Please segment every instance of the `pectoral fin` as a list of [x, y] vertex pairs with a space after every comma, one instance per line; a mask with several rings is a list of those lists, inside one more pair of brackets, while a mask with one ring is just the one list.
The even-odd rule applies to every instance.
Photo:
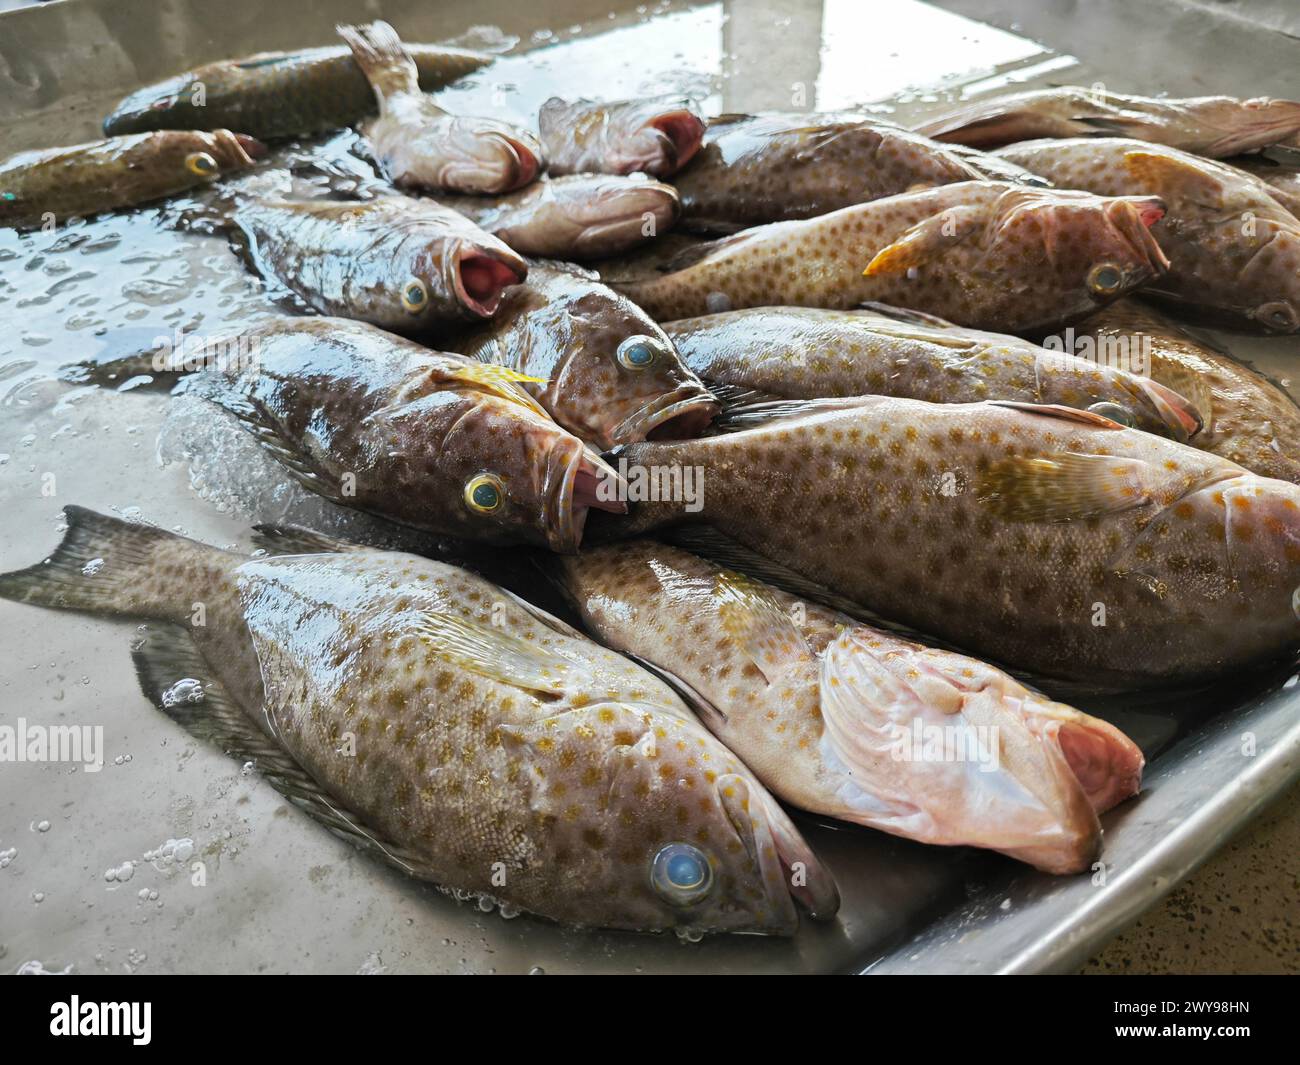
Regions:
[[506, 367], [490, 363], [474, 362], [449, 370], [436, 370], [432, 372], [436, 380], [461, 382], [508, 401], [520, 404], [549, 419], [549, 415], [534, 398], [518, 386], [522, 383], [546, 384], [546, 379], [522, 373]]
[[938, 257], [973, 234], [979, 226], [980, 211], [971, 207], [955, 207], [944, 211], [915, 225], [895, 241], [877, 253], [863, 271], [863, 276], [872, 276], [902, 273]]
[[1171, 199], [1182, 198], [1218, 210], [1225, 206], [1225, 185], [1210, 173], [1177, 157], [1154, 151], [1135, 150], [1124, 153], [1124, 164], [1129, 173], [1144, 185], [1144, 190], [1161, 194]]
[[977, 498], [1004, 520], [1030, 522], [1068, 522], [1122, 512], [1151, 502], [1153, 477], [1149, 464], [1138, 460], [1091, 454], [1058, 453], [1040, 458], [1016, 457], [995, 462], [980, 474], [977, 481]]
[[724, 572], [716, 578], [714, 592], [723, 626], [729, 637], [741, 647], [771, 685], [780, 674], [794, 665], [812, 659], [812, 653], [801, 631], [768, 589], [758, 581], [734, 572]]
[[543, 693], [553, 693], [564, 687], [567, 678], [582, 668], [579, 664], [536, 644], [499, 629], [448, 613], [425, 612], [411, 634], [442, 653], [460, 668], [503, 683]]

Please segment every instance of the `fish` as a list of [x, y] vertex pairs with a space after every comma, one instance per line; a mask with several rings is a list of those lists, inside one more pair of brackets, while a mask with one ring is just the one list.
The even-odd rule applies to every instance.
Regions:
[[812, 219], [764, 225], [687, 252], [695, 260], [663, 275], [614, 285], [658, 320], [665, 321], [757, 306], [790, 305], [846, 309], [877, 302], [934, 314], [968, 327], [1018, 333], [1079, 318], [1162, 274], [1169, 264], [1148, 229], [1164, 214], [1157, 196], [1103, 198], [1082, 192], [1030, 188], [998, 182], [962, 182], [859, 204]]
[[1100, 358], [1110, 350], [1148, 361], [1150, 378], [1170, 388], [1185, 391], [1191, 403], [1199, 410], [1205, 427], [1193, 440], [1194, 446], [1225, 458], [1261, 476], [1300, 483], [1300, 407], [1284, 388], [1204, 339], [1195, 336], [1159, 311], [1132, 298], [1119, 301], [1073, 327], [1075, 343], [1090, 342]]
[[158, 360], [158, 372], [194, 371], [177, 387], [230, 413], [300, 484], [332, 501], [439, 535], [489, 544], [536, 544], [559, 552], [578, 550], [589, 507], [624, 510], [614, 487], [596, 494], [603, 480], [617, 476], [587, 445], [554, 423], [518, 385], [524, 375], [453, 354], [435, 351], [363, 323], [329, 317], [271, 319], [231, 337], [183, 347]]
[[948, 149], [893, 124], [855, 114], [766, 113], [757, 115], [729, 114], [710, 119], [702, 147], [694, 160], [673, 179], [683, 207], [683, 225], [716, 233], [779, 221], [810, 218], [853, 205], [898, 194], [920, 186], [935, 186], [980, 179], [987, 175]]
[[537, 181], [523, 190], [498, 198], [463, 196], [438, 198], [441, 202], [461, 212], [522, 255], [551, 259], [582, 261], [623, 254], [648, 242], [671, 229], [681, 213], [677, 192], [669, 185], [639, 176], [574, 175]]
[[590, 272], [564, 264], [533, 261], [527, 282], [508, 290], [493, 320], [474, 329], [439, 339], [447, 349], [527, 375], [522, 385], [560, 425], [600, 451], [646, 438], [667, 439], [698, 434], [706, 428], [720, 407], [716, 399], [683, 363], [663, 331], [632, 302], [599, 282]]
[[584, 174], [626, 175], [638, 172], [657, 178], [670, 178], [695, 157], [703, 141], [705, 122], [688, 100], [670, 96], [602, 103], [584, 99], [569, 102], [554, 96], [542, 105], [539, 115], [540, 138], [551, 175]]
[[1294, 215], [1300, 218], [1300, 167], [1280, 163], [1264, 156], [1253, 156], [1229, 160], [1232, 166], [1247, 172], [1268, 185], [1272, 196], [1284, 207]]
[[1027, 142], [1000, 150], [1010, 160], [1043, 174], [1055, 183], [1110, 196], [1138, 194], [1158, 195], [1167, 207], [1167, 215], [1151, 231], [1173, 266], [1147, 286], [1144, 294], [1172, 304], [1181, 315], [1251, 331], [1284, 334], [1300, 331], [1300, 220], [1277, 201], [1268, 185], [1232, 167], [1179, 150], [1127, 138], [1078, 138]]
[[455, 322], [481, 320], [495, 313], [506, 289], [527, 277], [528, 263], [502, 241], [483, 231], [454, 210], [429, 201], [391, 195], [364, 202], [261, 200], [241, 204], [228, 218], [245, 258], [261, 276], [289, 291], [317, 313], [358, 319], [397, 333], [421, 334]]
[[[675, 547], [637, 539], [555, 559], [547, 565], [591, 634], [607, 646], [649, 664], [681, 691], [713, 734], [740, 757], [778, 798], [794, 807], [927, 843], [988, 847], [1056, 875], [1086, 871], [1101, 853], [1099, 814], [1139, 791], [1144, 758], [1138, 746], [1111, 724], [1031, 691], [1003, 672], [974, 658], [899, 638]], [[916, 736], [953, 737], [954, 760], [926, 756], [913, 743]]]
[[1124, 137], [1160, 144], [1211, 158], [1222, 158], [1286, 142], [1300, 132], [1300, 102], [1259, 97], [1247, 99], [1225, 96], [1158, 98], [1108, 92], [1074, 85], [1013, 93], [964, 103], [915, 125], [916, 131], [934, 139], [984, 149], [1041, 138]]
[[65, 147], [22, 152], [0, 162], [0, 227], [30, 228], [142, 204], [211, 183], [224, 176], [251, 167], [265, 152], [264, 146], [252, 137], [218, 128], [215, 132], [165, 131], [123, 136]]
[[874, 395], [891, 395], [940, 402], [1014, 401], [1091, 410], [1124, 424], [1186, 442], [1201, 430], [1200, 415], [1195, 405], [1165, 385], [1089, 359], [1052, 351], [1020, 337], [958, 328], [949, 323], [890, 309], [847, 311], [794, 307], [763, 307], [665, 323], [663, 329], [685, 362], [715, 393], [727, 396], [729, 413], [760, 412], [774, 401]]
[[1084, 412], [1057, 407], [998, 403], [942, 404], [892, 397], [857, 397], [744, 431], [686, 441], [637, 443], [608, 456], [624, 479], [631, 512], [588, 525], [588, 544], [607, 543], [681, 525], [703, 525], [880, 616], [1004, 666], [1107, 688], [1134, 689], [1209, 678], [1292, 654], [1300, 643], [1300, 485], [1255, 475], [1215, 455]]
[[[260, 558], [209, 546], [155, 527], [68, 507], [65, 539], [46, 562], [0, 576], [0, 596], [39, 606], [150, 619], [148, 634], [132, 653], [143, 688], [162, 710], [195, 735], [255, 764], [273, 787], [332, 831], [413, 877], [512, 914], [522, 910], [573, 926], [675, 932], [691, 939], [713, 931], [792, 935], [800, 923], [796, 902], [819, 919], [833, 916], [839, 900], [834, 881], [786, 814], [739, 759], [714, 738], [661, 681], [536, 608], [464, 569], [414, 555], [334, 544], [321, 538], [262, 530], [274, 553]], [[190, 624], [196, 599], [206, 605], [204, 625]]]
[[[163, 129], [210, 130], [229, 127], [268, 141], [348, 127], [376, 113], [374, 93], [347, 46], [336, 45], [285, 52], [266, 52], [240, 59], [211, 63], [139, 89], [122, 100], [103, 123], [104, 133], [109, 136]], [[420, 88], [432, 92], [491, 63], [494, 56], [442, 45], [413, 44], [406, 46], [417, 67]]]
[[545, 168], [541, 144], [532, 132], [491, 118], [452, 115], [420, 90], [416, 65], [391, 26], [379, 20], [366, 26], [336, 26], [374, 91], [380, 115], [361, 128], [371, 151], [390, 181], [401, 188], [468, 193], [503, 194], [530, 184]]

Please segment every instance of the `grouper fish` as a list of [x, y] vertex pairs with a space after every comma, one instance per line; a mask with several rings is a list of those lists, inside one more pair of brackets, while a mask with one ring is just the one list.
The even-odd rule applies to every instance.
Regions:
[[[780, 807], [739, 759], [707, 732], [662, 681], [466, 570], [413, 555], [271, 537], [275, 556], [255, 558], [188, 540], [163, 530], [68, 507], [66, 539], [46, 562], [0, 576], [0, 596], [43, 606], [151, 619], [150, 634], [133, 654], [145, 691], [186, 728], [239, 758], [252, 760], [275, 788], [341, 836], [414, 876], [450, 891], [575, 925], [645, 931], [794, 933], [797, 899], [819, 917], [831, 917], [839, 903], [834, 883]], [[190, 624], [195, 600], [206, 605], [204, 625]], [[168, 697], [182, 680], [198, 695]]]
[[[635, 509], [588, 528], [589, 542], [637, 535], [676, 524], [701, 523], [878, 614], [990, 660], [1051, 676], [1128, 689], [1216, 675], [1288, 654], [1300, 645], [1300, 486], [1256, 475], [1216, 455], [1112, 422], [1092, 412], [995, 404], [935, 404], [890, 396], [824, 401], [827, 408], [740, 432], [689, 441], [628, 445], [616, 457]], [[663, 491], [663, 471], [691, 471], [703, 491]]]
[[638, 172], [659, 178], [669, 178], [692, 160], [700, 148], [706, 125], [689, 101], [672, 97], [657, 97], [609, 102], [598, 102], [584, 99], [569, 101], [554, 96], [544, 103], [539, 113], [539, 131], [550, 174], [604, 174], [625, 175]]
[[124, 136], [74, 146], [26, 151], [0, 162], [0, 225], [22, 229], [142, 204], [214, 182], [221, 177], [252, 167], [255, 159], [265, 154], [265, 148], [252, 137], [220, 129], [213, 132], [165, 131]]
[[1175, 306], [1180, 314], [1252, 331], [1284, 334], [1300, 331], [1300, 220], [1278, 201], [1269, 185], [1236, 168], [1172, 148], [1125, 138], [1078, 138], [1032, 141], [1002, 149], [1000, 154], [1049, 178], [1053, 183], [1109, 196], [1156, 195], [1166, 204], [1166, 215], [1153, 225], [1152, 233], [1173, 265], [1167, 273], [1151, 281], [1147, 293]]
[[[287, 52], [266, 52], [240, 59], [215, 62], [144, 87], [128, 95], [104, 121], [104, 133], [111, 135], [166, 129], [208, 130], [229, 127], [266, 140], [321, 132], [350, 125], [375, 114], [376, 104], [372, 89], [346, 46], [335, 45]], [[491, 55], [441, 45], [413, 44], [406, 46], [417, 68], [420, 89], [431, 92], [492, 62]]]
[[615, 474], [586, 444], [553, 422], [519, 384], [525, 378], [516, 371], [428, 348], [360, 322], [328, 317], [274, 319], [254, 326], [229, 339], [217, 338], [194, 350], [163, 351], [158, 373], [194, 371], [178, 387], [225, 410], [303, 485], [334, 502], [440, 535], [484, 543], [531, 543], [562, 552], [577, 550], [590, 506], [625, 511], [624, 503], [595, 498], [597, 485]]
[[676, 269], [615, 285], [661, 322], [756, 306], [792, 305], [842, 309], [878, 302], [934, 314], [969, 327], [1017, 333], [1077, 319], [1164, 273], [1169, 264], [1148, 229], [1163, 215], [1163, 204], [1154, 196], [1104, 198], [1084, 192], [1032, 188], [992, 181], [957, 183], [876, 200], [809, 219], [761, 226], [698, 248], [688, 248]]
[[[1079, 872], [1095, 860], [1101, 843], [1097, 815], [1138, 791], [1143, 760], [1140, 750], [1116, 727], [1030, 691], [1004, 673], [975, 659], [899, 638], [673, 547], [641, 539], [552, 560], [548, 568], [568, 595], [589, 631], [608, 646], [650, 663], [686, 694], [702, 720], [776, 795], [794, 806], [926, 842], [990, 847], [1053, 873]], [[916, 739], [932, 743], [936, 736], [952, 737], [953, 759], [928, 757]]]

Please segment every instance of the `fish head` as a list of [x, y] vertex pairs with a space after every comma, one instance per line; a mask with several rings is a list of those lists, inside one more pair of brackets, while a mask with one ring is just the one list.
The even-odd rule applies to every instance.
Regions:
[[536, 727], [516, 732], [514, 755], [531, 787], [530, 805], [544, 816], [554, 814], [555, 847], [564, 855], [565, 882], [582, 887], [580, 923], [634, 929], [674, 929], [686, 937], [712, 932], [746, 932], [791, 936], [798, 926], [797, 902], [821, 919], [831, 917], [839, 906], [835, 881], [779, 805], [742, 763], [694, 720], [645, 703], [606, 702], [568, 709]]
[[209, 182], [250, 167], [268, 151], [263, 144], [250, 136], [222, 129], [209, 132], [181, 130], [165, 130], [149, 135], [149, 139], [142, 145], [148, 153], [148, 158], [138, 158], [134, 165], [142, 172], [171, 171], [193, 182]]
[[481, 118], [456, 118], [438, 127], [437, 142], [440, 169], [435, 182], [446, 189], [497, 194], [509, 192], [531, 184], [543, 170], [544, 158], [541, 143], [530, 131], [502, 122]]
[[576, 258], [591, 259], [619, 253], [671, 229], [680, 215], [680, 203], [676, 190], [666, 184], [640, 177], [605, 175], [582, 175], [571, 178], [557, 178], [549, 183], [552, 199], [551, 207], [559, 229], [563, 231], [569, 244], [568, 254]]
[[1014, 263], [1016, 272], [1033, 279], [1033, 290], [1061, 309], [1062, 314], [1086, 312], [1106, 304], [1164, 274], [1171, 265], [1150, 230], [1166, 213], [1162, 200], [1155, 196], [1103, 197], [1084, 192], [1019, 188], [1003, 193], [995, 207], [990, 236], [986, 239], [987, 263]]
[[1300, 131], [1300, 102], [1266, 97], [1258, 97], [1245, 100], [1223, 96], [1191, 98], [1181, 102], [1179, 109], [1186, 117], [1183, 123], [1191, 128], [1204, 143], [1197, 146], [1200, 153], [1216, 159], [1248, 152], [1285, 141]]
[[667, 440], [697, 437], [720, 411], [720, 404], [691, 370], [686, 367], [671, 340], [655, 322], [627, 298], [606, 289], [593, 287], [574, 298], [566, 307], [567, 344], [547, 386], [548, 406], [556, 420], [601, 450], [646, 439]]
[[1289, 216], [1281, 219], [1255, 219], [1257, 240], [1248, 259], [1237, 275], [1239, 290], [1244, 295], [1243, 308], [1245, 317], [1262, 332], [1281, 335], [1300, 333], [1300, 220], [1295, 220]]
[[527, 261], [507, 245], [450, 209], [437, 209], [437, 214], [446, 218], [439, 235], [430, 239], [424, 235], [413, 257], [413, 269], [410, 278], [399, 280], [401, 304], [415, 327], [424, 323], [433, 328], [450, 313], [474, 320], [487, 319], [496, 313], [506, 289], [525, 281], [528, 271]]
[[705, 123], [688, 102], [680, 99], [660, 98], [621, 103], [611, 108], [608, 163], [612, 171], [625, 174], [639, 172], [659, 177], [670, 177], [693, 159], [703, 143]]
[[[1204, 427], [1204, 415], [1192, 402], [1174, 390], [1149, 378], [1112, 366], [1098, 355], [1098, 361], [1060, 352], [1045, 352], [1036, 358], [1035, 371], [1040, 402], [1091, 411], [1120, 424], [1186, 442]], [[1137, 338], [1127, 338], [1138, 344]]]
[[198, 83], [193, 75], [185, 74], [142, 88], [125, 97], [103, 123], [103, 132], [108, 136], [138, 133], [164, 128], [186, 129], [201, 128], [204, 124], [200, 107], [194, 102], [200, 98], [194, 91]]
[[[853, 625], [840, 633], [824, 651], [820, 683], [827, 755], [847, 769], [840, 797], [850, 811], [860, 806], [869, 823], [928, 843], [972, 845], [997, 850], [1054, 874], [1085, 871], [1100, 851], [1100, 829], [1089, 789], [1107, 801], [1136, 789], [1132, 746], [1120, 732], [1106, 733], [1107, 751], [1060, 741], [1060, 729], [1039, 721], [1041, 699], [997, 669], [961, 655], [910, 644], [883, 644], [872, 630]], [[1072, 756], [1089, 778], [1087, 787], [1080, 781]]]
[[412, 473], [411, 490], [424, 494], [439, 526], [462, 538], [499, 543], [532, 543], [563, 554], [577, 551], [590, 507], [624, 514], [626, 494], [616, 473], [583, 442], [553, 422], [516, 383], [520, 376], [491, 365], [465, 364], [422, 385], [420, 394], [399, 404], [375, 430], [383, 442], [403, 440]]

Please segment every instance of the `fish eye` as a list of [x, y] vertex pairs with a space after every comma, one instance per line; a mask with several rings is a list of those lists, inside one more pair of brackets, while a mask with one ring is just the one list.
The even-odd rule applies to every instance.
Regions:
[[625, 339], [619, 346], [616, 352], [616, 358], [621, 365], [630, 370], [639, 371], [649, 368], [658, 359], [658, 345], [652, 338], [644, 336], [633, 336]]
[[500, 508], [505, 499], [504, 485], [499, 478], [491, 474], [479, 474], [466, 483], [464, 494], [465, 502], [470, 509], [479, 513], [491, 513]]
[[1111, 402], [1098, 402], [1088, 407], [1089, 412], [1100, 415], [1126, 427], [1135, 427], [1135, 416], [1127, 407]]
[[658, 895], [673, 905], [691, 905], [704, 899], [712, 890], [714, 881], [712, 866], [707, 856], [699, 849], [689, 843], [670, 843], [661, 848], [651, 863], [651, 884]]
[[416, 314], [422, 311], [428, 302], [429, 296], [427, 287], [421, 279], [412, 277], [402, 287], [401, 300], [402, 306], [408, 313]]
[[1297, 327], [1297, 313], [1287, 301], [1276, 301], [1262, 305], [1254, 312], [1254, 316], [1259, 320], [1270, 326], [1281, 329], [1291, 330]]
[[1090, 272], [1087, 279], [1088, 287], [1094, 292], [1101, 295], [1109, 295], [1118, 291], [1123, 281], [1122, 271], [1115, 265], [1106, 263], [1095, 266]]
[[215, 159], [209, 154], [205, 152], [196, 152], [188, 155], [185, 159], [185, 166], [191, 172], [200, 176], [207, 176], [217, 173], [218, 165]]

